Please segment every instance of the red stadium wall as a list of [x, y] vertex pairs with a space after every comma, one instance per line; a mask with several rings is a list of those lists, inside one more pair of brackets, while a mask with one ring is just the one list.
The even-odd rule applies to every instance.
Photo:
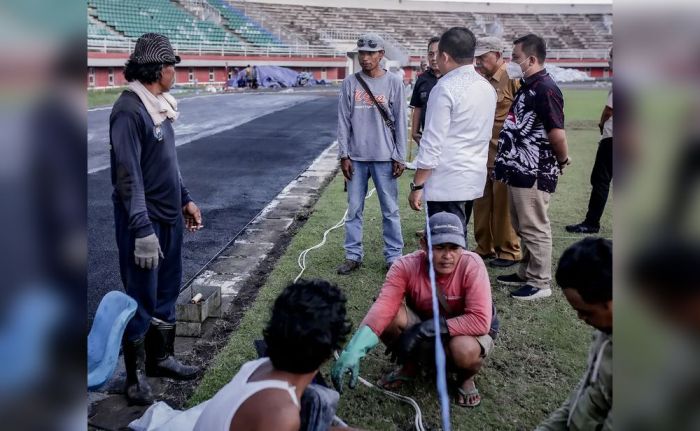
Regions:
[[[226, 67], [185, 67], [176, 67], [176, 83], [181, 84], [188, 84], [196, 80], [197, 84], [204, 85], [210, 82], [220, 86], [228, 80], [227, 70]], [[89, 67], [87, 72], [87, 86], [90, 88], [100, 88], [122, 86], [126, 85], [127, 83], [123, 76], [123, 67], [99, 67]], [[315, 79], [319, 80], [323, 79], [332, 81], [345, 79], [345, 68], [335, 67], [289, 67], [298, 72], [311, 72]], [[233, 73], [234, 67], [229, 67], [228, 72]]]
[[[217, 85], [223, 85], [228, 79], [226, 67], [184, 67], [176, 67], [176, 84], [188, 84], [196, 80], [198, 85], [205, 85], [211, 82]], [[123, 76], [123, 67], [96, 67], [88, 67], [87, 80], [87, 87], [92, 88], [101, 88], [123, 86], [127, 84]], [[290, 67], [295, 71], [312, 73], [315, 79], [323, 79], [331, 81], [341, 80], [346, 77], [345, 67]], [[605, 78], [612, 77], [612, 72], [606, 67], [576, 67], [576, 69], [586, 72], [593, 78]], [[412, 66], [408, 66], [404, 68], [404, 81], [407, 85], [414, 80], [418, 74], [418, 69]], [[233, 73], [234, 67], [229, 67], [228, 71]]]

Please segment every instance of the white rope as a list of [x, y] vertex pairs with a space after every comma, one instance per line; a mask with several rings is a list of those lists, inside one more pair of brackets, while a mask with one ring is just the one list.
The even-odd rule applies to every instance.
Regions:
[[[390, 397], [409, 404], [416, 411], [414, 423], [417, 431], [425, 431], [422, 418], [422, 412], [417, 402], [413, 399], [379, 387], [359, 376], [359, 381], [367, 387], [376, 389]], [[322, 247], [326, 243], [329, 232], [344, 226], [348, 212], [347, 208], [342, 219], [324, 232], [321, 242], [313, 246], [302, 251], [298, 257], [297, 261], [300, 271], [294, 281], [295, 283], [299, 280], [306, 269], [306, 258], [309, 252]], [[373, 188], [367, 194], [365, 199], [370, 198], [377, 189]], [[334, 352], [335, 359], [338, 360], [338, 353]], [[342, 423], [342, 420], [336, 416], [336, 419]]]
[[[415, 414], [414, 424], [417, 431], [425, 431], [425, 428], [423, 424], [422, 412], [417, 402], [413, 399], [385, 389], [375, 385], [362, 377], [358, 376], [359, 382], [366, 386], [377, 390], [390, 397], [409, 404], [413, 408], [416, 413]], [[336, 360], [340, 357], [337, 352], [334, 352], [334, 356]]]
[[[309, 252], [313, 250], [317, 249], [321, 247], [326, 243], [328, 234], [332, 231], [341, 227], [344, 226], [348, 212], [347, 208], [342, 218], [333, 226], [325, 231], [323, 235], [322, 241], [315, 245], [309, 248], [302, 251], [298, 257], [297, 262], [299, 267], [301, 271], [294, 280], [295, 283], [300, 279], [306, 268], [306, 257]], [[365, 198], [366, 199], [370, 198], [376, 190], [375, 188], [372, 188], [367, 194]]]

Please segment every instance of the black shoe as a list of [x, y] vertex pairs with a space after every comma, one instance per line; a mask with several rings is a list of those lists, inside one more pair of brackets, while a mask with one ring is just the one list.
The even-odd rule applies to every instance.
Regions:
[[504, 275], [498, 276], [496, 279], [500, 284], [508, 286], [519, 286], [525, 283], [527, 280], [519, 277], [517, 273], [512, 273], [514, 274]]
[[390, 261], [392, 262], [387, 262], [385, 266], [387, 272], [388, 271], [389, 271], [394, 263], [394, 261]]
[[134, 341], [128, 341], [124, 339], [122, 344], [126, 371], [126, 389], [125, 391], [127, 399], [130, 405], [149, 405], [153, 403], [154, 397], [150, 386], [147, 380], [145, 370], [145, 360], [144, 337]]
[[190, 380], [195, 378], [199, 371], [199, 367], [186, 365], [177, 360], [174, 355], [175, 324], [161, 323], [152, 323], [146, 336], [146, 346], [147, 354], [146, 371], [149, 376], [164, 377], [168, 377], [180, 380]]
[[494, 259], [489, 262], [489, 266], [499, 268], [504, 268], [512, 266], [518, 263], [519, 263], [519, 261], [500, 258], [496, 258], [498, 259]]
[[510, 294], [511, 298], [525, 301], [529, 301], [549, 297], [552, 293], [551, 288], [547, 287], [543, 288], [538, 288], [529, 284], [524, 284], [519, 288], [514, 291]]
[[343, 275], [347, 275], [356, 270], [360, 268], [362, 263], [359, 261], [355, 261], [350, 259], [346, 259], [344, 263], [340, 265], [337, 269], [337, 273]]
[[567, 225], [565, 228], [567, 232], [574, 233], [593, 234], [599, 232], [599, 227], [591, 226], [584, 223], [581, 223], [573, 225]]

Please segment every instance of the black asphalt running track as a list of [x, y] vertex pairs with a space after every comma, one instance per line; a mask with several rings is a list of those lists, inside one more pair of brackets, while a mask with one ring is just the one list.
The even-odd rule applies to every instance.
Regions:
[[[183, 283], [197, 272], [277, 195], [281, 190], [310, 164], [335, 138], [337, 114], [337, 96], [331, 93], [277, 112], [266, 115], [229, 130], [180, 146], [177, 150], [182, 176], [193, 197], [203, 213], [205, 228], [194, 234], [186, 232], [183, 253], [184, 276]], [[91, 321], [101, 298], [110, 290], [123, 290], [119, 276], [111, 195], [110, 170], [106, 169], [88, 176], [88, 316]]]

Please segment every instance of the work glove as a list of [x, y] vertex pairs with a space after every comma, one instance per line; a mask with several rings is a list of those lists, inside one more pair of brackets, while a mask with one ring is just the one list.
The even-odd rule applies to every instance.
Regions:
[[364, 325], [356, 332], [331, 369], [331, 379], [334, 386], [338, 392], [342, 393], [342, 389], [344, 378], [346, 373], [350, 373], [351, 377], [348, 385], [352, 390], [356, 387], [359, 376], [359, 364], [361, 359], [374, 347], [379, 343], [379, 338], [368, 326]]
[[148, 269], [148, 270], [158, 267], [159, 259], [164, 257], [160, 247], [158, 238], [155, 233], [153, 233], [145, 237], [135, 239], [135, 248], [134, 253], [136, 265], [143, 269]]
[[432, 318], [416, 324], [405, 330], [400, 336], [397, 349], [399, 363], [402, 364], [409, 358], [420, 344], [426, 342], [434, 343], [437, 335], [448, 338], [449, 334], [447, 323], [444, 317], [439, 316], [439, 327], [436, 329]]

